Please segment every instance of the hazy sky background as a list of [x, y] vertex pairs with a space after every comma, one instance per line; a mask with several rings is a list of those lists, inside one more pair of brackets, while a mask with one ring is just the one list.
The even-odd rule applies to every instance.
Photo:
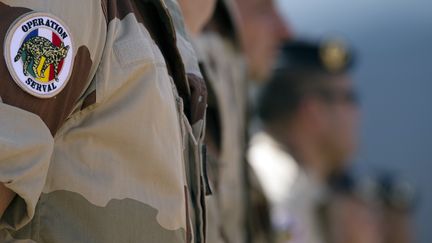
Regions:
[[336, 0], [279, 0], [279, 8], [293, 29], [299, 36], [320, 37], [327, 35], [339, 35], [351, 42], [359, 54], [359, 62], [354, 74], [355, 80], [362, 96], [362, 135], [361, 146], [357, 160], [358, 167], [363, 170], [389, 169], [415, 184], [421, 193], [421, 201], [415, 217], [416, 232], [418, 237], [416, 243], [432, 243], [432, 99], [432, 0], [414, 0], [410, 1], [398, 0], [366, 0], [358, 1]]

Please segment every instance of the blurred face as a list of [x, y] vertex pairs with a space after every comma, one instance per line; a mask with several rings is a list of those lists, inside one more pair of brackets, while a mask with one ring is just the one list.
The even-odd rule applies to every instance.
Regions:
[[277, 12], [274, 5], [273, 0], [235, 0], [238, 4], [240, 16], [240, 22], [239, 24], [242, 41], [249, 66], [250, 73], [253, 79], [260, 81], [265, 79], [269, 74], [272, 64], [282, 40], [287, 39], [290, 35], [287, 28], [282, 19]]
[[334, 79], [319, 90], [319, 114], [320, 130], [319, 134], [322, 148], [327, 156], [327, 162], [334, 163], [330, 165], [335, 169], [344, 167], [345, 163], [349, 160], [355, 151], [357, 146], [358, 134], [359, 112], [357, 102], [357, 98], [354, 90], [352, 81], [346, 76], [340, 76], [331, 79]]
[[184, 17], [186, 26], [191, 35], [198, 35], [201, 31], [212, 15], [215, 6], [216, 0], [179, 0], [179, 4], [182, 10]]

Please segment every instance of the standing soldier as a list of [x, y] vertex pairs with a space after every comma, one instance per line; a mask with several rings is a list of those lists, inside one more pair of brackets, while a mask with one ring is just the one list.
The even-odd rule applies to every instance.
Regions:
[[212, 186], [212, 196], [206, 198], [208, 224], [208, 242], [245, 242], [246, 238], [245, 197], [246, 187], [243, 174], [243, 163], [245, 155], [246, 127], [246, 102], [247, 92], [245, 64], [238, 36], [236, 9], [231, 1], [226, 0], [217, 1], [215, 11], [210, 20], [204, 27], [201, 20], [209, 19], [214, 2], [210, 1], [202, 1], [196, 4], [194, 1], [182, 0], [180, 4], [184, 13], [186, 25], [189, 31], [194, 38], [195, 44], [201, 59], [201, 64], [209, 89], [209, 102], [207, 112], [206, 131], [206, 142], [208, 149], [209, 169], [209, 175]]
[[[227, 0], [221, 0], [216, 3], [215, 12], [201, 34], [197, 18], [190, 18], [191, 8], [184, 8], [186, 22], [193, 36], [196, 36], [195, 43], [202, 61], [202, 66], [209, 89], [209, 106], [207, 112], [207, 130], [206, 141], [208, 148], [210, 176], [213, 187], [213, 197], [207, 198], [208, 213], [209, 242], [251, 242], [254, 237], [254, 242], [258, 242], [258, 238], [264, 238], [259, 229], [255, 228], [253, 238], [249, 231], [247, 215], [251, 213], [249, 208], [248, 187], [245, 170], [245, 151], [247, 123], [247, 72], [242, 45], [241, 34], [251, 35], [251, 28], [240, 31], [239, 27], [245, 27], [239, 23], [240, 16], [234, 2]], [[287, 30], [282, 28], [273, 28], [273, 24], [283, 25], [276, 13], [271, 2], [266, 3], [265, 16], [273, 21], [263, 23], [265, 31], [271, 30], [268, 37], [274, 45], [269, 49], [259, 49], [261, 54], [272, 57], [277, 48], [277, 43], [286, 36]], [[248, 14], [243, 21], [253, 21], [262, 22], [257, 13], [262, 6], [253, 5], [243, 2], [241, 7], [251, 7], [245, 11], [255, 10], [252, 14]], [[255, 47], [267, 46], [267, 39], [260, 39]], [[200, 13], [202, 17], [205, 13], [206, 9], [201, 2]], [[256, 68], [255, 64], [251, 66], [251, 70]], [[261, 218], [255, 222], [263, 222]], [[249, 47], [249, 51], [255, 49]], [[280, 33], [281, 29], [286, 30]]]
[[0, 0], [0, 49], [4, 57], [0, 61], [0, 97], [0, 178], [1, 184], [0, 209], [5, 209], [0, 222], [0, 238], [2, 242], [28, 241], [35, 242], [204, 242], [204, 205], [200, 197], [203, 193], [200, 145], [206, 96], [205, 87], [198, 74], [189, 75], [180, 54], [172, 19], [164, 2], [160, 0], [138, 1], [48, 1], [18, 1]]
[[[304, 41], [289, 42], [283, 47], [274, 72], [269, 81], [263, 89], [258, 102], [258, 114], [262, 121], [264, 131], [254, 137], [249, 154], [251, 164], [258, 176], [272, 204], [272, 221], [278, 233], [277, 242], [302, 242], [307, 243], [330, 242], [380, 242], [375, 219], [368, 208], [354, 200], [344, 204], [350, 211], [337, 207], [334, 212], [329, 204], [328, 181], [334, 175], [345, 169], [346, 163], [353, 155], [357, 138], [358, 110], [357, 102], [352, 80], [347, 73], [353, 61], [352, 54], [342, 42], [330, 40], [319, 43]], [[334, 234], [346, 225], [340, 224], [342, 217], [338, 216], [340, 210], [345, 211], [345, 218], [356, 225], [346, 231], [350, 233], [357, 233], [355, 238], [336, 239]]]
[[202, 61], [202, 66], [209, 90], [209, 104], [207, 116], [207, 134], [206, 141], [208, 145], [208, 152], [210, 163], [209, 172], [213, 188], [213, 196], [207, 199], [209, 226], [209, 242], [245, 242], [246, 223], [245, 214], [245, 193], [246, 189], [243, 177], [242, 165], [245, 157], [246, 125], [246, 111], [247, 91], [245, 62], [238, 37], [237, 14], [232, 2], [228, 0], [219, 0], [216, 4], [215, 12], [202, 33], [194, 40]]
[[[209, 167], [208, 167], [211, 184], [206, 193], [214, 195], [205, 198], [208, 210], [208, 242], [242, 242], [245, 226], [243, 218], [244, 208], [243, 193], [244, 189], [241, 173], [241, 164], [243, 152], [244, 138], [244, 96], [238, 97], [238, 92], [245, 92], [245, 88], [240, 86], [245, 84], [244, 67], [235, 33], [236, 29], [226, 1], [203, 1], [197, 2], [189, 0], [180, 0], [180, 5], [184, 13], [186, 26], [189, 32], [194, 39], [198, 52], [201, 58], [201, 63], [210, 92], [210, 102], [207, 110], [206, 137], [206, 142], [208, 150]], [[236, 235], [228, 235], [226, 227], [231, 227]], [[216, 12], [211, 11], [216, 3]]]

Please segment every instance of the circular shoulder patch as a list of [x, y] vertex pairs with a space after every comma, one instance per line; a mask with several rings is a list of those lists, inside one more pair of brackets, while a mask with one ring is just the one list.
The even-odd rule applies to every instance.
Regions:
[[48, 13], [34, 12], [23, 16], [14, 22], [7, 33], [4, 46], [6, 63], [9, 71], [15, 82], [25, 91], [34, 96], [41, 98], [50, 98], [58, 94], [66, 85], [71, 75], [74, 49], [71, 36], [69, 30], [61, 20], [54, 16]]

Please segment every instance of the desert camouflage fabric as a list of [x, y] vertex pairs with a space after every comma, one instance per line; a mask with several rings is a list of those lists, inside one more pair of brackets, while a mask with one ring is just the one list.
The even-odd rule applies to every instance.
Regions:
[[[265, 243], [272, 242], [273, 237], [269, 217], [268, 203], [260, 183], [257, 179], [254, 171], [246, 164], [245, 153], [247, 117], [247, 85], [245, 61], [238, 47], [231, 41], [219, 33], [212, 31], [207, 31], [194, 41], [203, 64], [209, 88], [213, 90], [216, 100], [217, 109], [219, 113], [221, 132], [221, 145], [219, 158], [209, 158], [208, 169], [212, 180], [213, 195], [206, 198], [208, 225], [208, 242], [214, 243], [225, 242], [244, 242]], [[244, 177], [247, 172], [249, 177]]]
[[203, 199], [202, 155], [201, 150], [204, 122], [202, 117], [191, 124], [185, 110], [190, 103], [187, 99], [190, 89], [188, 79], [200, 79], [199, 74], [183, 64], [192, 61], [182, 58], [180, 47], [177, 42], [176, 33], [167, 5], [160, 0], [73, 0], [0, 0], [0, 52], [4, 51], [4, 38], [9, 27], [23, 15], [34, 11], [51, 14], [62, 20], [69, 29], [74, 45], [73, 72], [66, 87], [58, 96], [48, 99], [42, 99], [31, 96], [19, 88], [12, 79], [2, 58], [0, 62], [0, 151], [0, 181], [18, 194], [1, 219], [0, 226], [0, 242], [89, 242], [164, 242], [205, 242], [205, 209]]
[[248, 110], [248, 93], [247, 68], [238, 36], [237, 20], [238, 16], [236, 8], [231, 0], [218, 0], [216, 6], [216, 10], [210, 22], [203, 33], [194, 41], [206, 80], [209, 91], [209, 105], [207, 121], [207, 141], [218, 150], [208, 154], [208, 168], [213, 190], [213, 195], [206, 198], [207, 216], [207, 238], [209, 243], [237, 243], [246, 242], [251, 243], [272, 242], [272, 233], [269, 220], [269, 213], [267, 201], [263, 193], [260, 185], [253, 172], [248, 166], [246, 161], [245, 148], [247, 142]]
[[245, 231], [246, 227], [245, 214], [245, 188], [242, 164], [244, 160], [246, 105], [246, 81], [244, 60], [235, 45], [217, 32], [208, 31], [195, 41], [195, 43], [204, 64], [205, 72], [211, 87], [214, 91], [218, 105], [221, 127], [221, 141], [220, 156], [215, 162], [217, 166], [212, 166], [213, 181], [214, 195], [207, 198], [208, 220], [208, 232], [209, 242], [245, 242]]

